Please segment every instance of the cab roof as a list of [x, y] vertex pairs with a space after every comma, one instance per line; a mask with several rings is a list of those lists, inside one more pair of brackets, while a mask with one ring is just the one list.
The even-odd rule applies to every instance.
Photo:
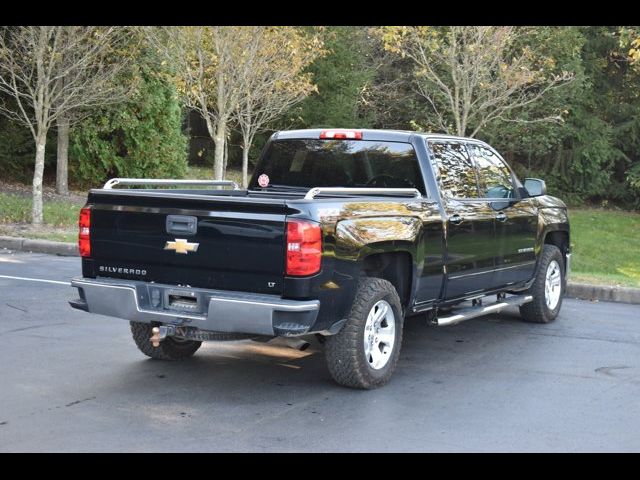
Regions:
[[486, 144], [482, 141], [474, 138], [444, 134], [419, 132], [407, 130], [375, 129], [352, 129], [330, 128], [309, 129], [285, 130], [276, 132], [272, 135], [271, 140], [300, 139], [319, 139], [322, 132], [329, 131], [352, 131], [361, 132], [362, 136], [361, 140], [385, 141], [396, 142], [410, 142], [413, 137], [421, 137], [425, 139], [442, 139], [472, 142]]

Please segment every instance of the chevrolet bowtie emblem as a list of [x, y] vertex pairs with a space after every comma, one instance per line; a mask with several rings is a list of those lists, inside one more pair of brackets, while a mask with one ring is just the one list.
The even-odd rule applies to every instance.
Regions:
[[173, 250], [177, 253], [183, 254], [187, 254], [189, 252], [194, 252], [198, 250], [199, 243], [190, 243], [185, 239], [175, 239], [175, 241], [167, 241], [164, 250]]

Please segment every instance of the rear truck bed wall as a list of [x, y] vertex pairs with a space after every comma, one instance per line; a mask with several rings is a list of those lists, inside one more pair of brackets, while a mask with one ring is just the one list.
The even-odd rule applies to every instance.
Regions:
[[[235, 192], [213, 191], [202, 192], [182, 191], [94, 190], [89, 193], [88, 202], [92, 209], [92, 258], [83, 260], [83, 276], [91, 278], [98, 276], [110, 276], [162, 283], [188, 285], [206, 288], [243, 291], [268, 294], [281, 294], [281, 278], [274, 289], [269, 289], [266, 282], [274, 280], [274, 274], [281, 273], [284, 254], [284, 223], [287, 213], [291, 213], [283, 199], [254, 199], [246, 197], [246, 192], [242, 192], [243, 198]], [[180, 255], [162, 250], [166, 243], [187, 235], [168, 233], [165, 222], [169, 215], [195, 216], [199, 218], [200, 252], [207, 252], [206, 256]], [[147, 268], [147, 275], [100, 275], [99, 267]], [[207, 261], [226, 268], [212, 269]], [[242, 242], [240, 246], [228, 243], [229, 239]], [[239, 232], [237, 218], [243, 222]]]

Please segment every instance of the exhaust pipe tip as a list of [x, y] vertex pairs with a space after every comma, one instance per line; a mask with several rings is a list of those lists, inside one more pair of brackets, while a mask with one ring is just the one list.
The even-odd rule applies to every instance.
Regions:
[[310, 345], [310, 343], [300, 338], [292, 337], [283, 337], [283, 341], [288, 347], [293, 348], [300, 351], [304, 351], [308, 349]]

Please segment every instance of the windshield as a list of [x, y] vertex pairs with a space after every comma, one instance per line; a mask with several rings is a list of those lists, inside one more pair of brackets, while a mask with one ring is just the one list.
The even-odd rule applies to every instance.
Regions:
[[417, 158], [412, 145], [408, 143], [353, 140], [331, 140], [297, 139], [295, 140], [280, 140], [272, 142], [264, 156], [257, 166], [250, 184], [251, 189], [274, 190], [294, 187], [307, 189], [315, 187], [363, 187], [386, 188], [416, 188], [424, 195], [424, 186]]

